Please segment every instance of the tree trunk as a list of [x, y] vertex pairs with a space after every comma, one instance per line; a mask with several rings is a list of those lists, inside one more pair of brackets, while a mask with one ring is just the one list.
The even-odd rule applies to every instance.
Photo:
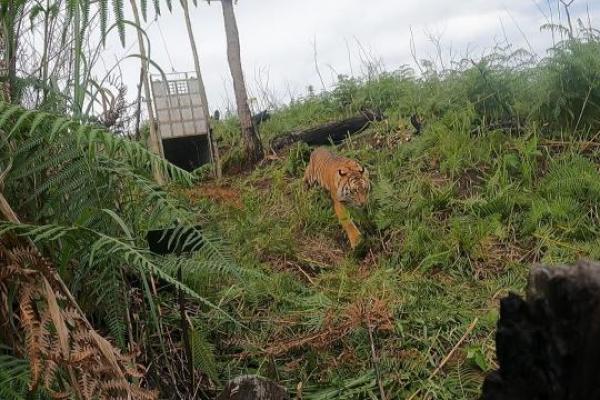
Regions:
[[[141, 68], [142, 82], [144, 89], [147, 104], [149, 120], [149, 131], [148, 146], [151, 151], [161, 157], [163, 157], [162, 144], [157, 129], [157, 124], [152, 105], [150, 86], [148, 73], [149, 67], [149, 61], [147, 57], [144, 41], [142, 33], [138, 30], [138, 41], [141, 59]], [[130, 0], [131, 6], [133, 11], [135, 22], [138, 26], [141, 26], [139, 12], [137, 7], [136, 0]], [[165, 177], [163, 176], [158, 168], [154, 168], [153, 173], [154, 178], [159, 185], [165, 183]]]
[[227, 55], [234, 86], [234, 90], [239, 119], [240, 119], [242, 138], [245, 150], [247, 161], [252, 165], [262, 159], [263, 155], [262, 145], [252, 122], [252, 117], [248, 102], [241, 63], [239, 36], [232, 0], [221, 0], [227, 41]]
[[43, 88], [43, 94], [42, 101], [45, 102], [47, 98], [48, 94], [48, 59], [50, 43], [49, 41], [50, 33], [50, 4], [50, 0], [47, 0], [46, 4], [44, 25], [43, 50], [41, 61], [41, 77]]
[[9, 48], [8, 80], [10, 97], [10, 101], [15, 104], [19, 104], [21, 95], [20, 90], [16, 84], [17, 76], [17, 56], [19, 47], [21, 31], [21, 27], [24, 16], [24, 5], [14, 1], [9, 1], [10, 9], [10, 17], [12, 25], [9, 36], [8, 44]]
[[8, 46], [8, 42], [10, 38], [8, 34], [8, 28], [5, 21], [0, 27], [0, 50], [2, 53], [2, 57], [0, 60], [0, 73], [1, 95], [1, 100], [10, 104], [11, 100], [10, 91], [9, 75], [10, 55]]
[[17, 95], [17, 88], [15, 84], [16, 80], [16, 65], [21, 23], [23, 16], [23, 5], [15, 3], [15, 1], [7, 1], [5, 13], [2, 19], [1, 34], [1, 48], [3, 52], [2, 69], [0, 76], [2, 80], [2, 100], [7, 102], [18, 103], [19, 99]]
[[582, 399], [600, 399], [600, 369], [597, 364], [600, 356], [600, 264], [580, 262], [573, 266], [537, 267], [530, 273], [526, 299], [512, 293], [501, 300], [500, 313], [496, 336], [496, 351], [500, 369], [490, 373], [486, 378], [483, 387], [481, 400], [518, 400], [541, 399], [553, 400]]
[[181, 4], [183, 9], [193, 58], [200, 94], [202, 105], [203, 115], [208, 127], [208, 140], [210, 148], [210, 153], [213, 164], [213, 170], [217, 178], [221, 178], [221, 170], [220, 159], [217, 145], [213, 138], [211, 126], [211, 120], [210, 116], [207, 96], [201, 73], [198, 51], [193, 33], [189, 11], [188, 0], [181, 0]]
[[73, 117], [76, 119], [80, 119], [82, 115], [84, 91], [81, 84], [81, 70], [82, 48], [81, 25], [81, 12], [80, 5], [77, 4], [73, 17], [73, 46], [72, 50], [73, 66], [73, 90], [72, 109]]

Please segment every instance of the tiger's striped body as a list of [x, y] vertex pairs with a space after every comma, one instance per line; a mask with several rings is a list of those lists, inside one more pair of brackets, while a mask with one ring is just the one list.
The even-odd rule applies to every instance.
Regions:
[[345, 205], [363, 206], [367, 203], [370, 187], [368, 173], [357, 161], [344, 157], [338, 156], [323, 148], [318, 148], [312, 152], [309, 164], [304, 175], [304, 182], [310, 186], [317, 184], [329, 191], [333, 201], [335, 212], [349, 239], [352, 248], [356, 247], [361, 240], [362, 235], [351, 219]]

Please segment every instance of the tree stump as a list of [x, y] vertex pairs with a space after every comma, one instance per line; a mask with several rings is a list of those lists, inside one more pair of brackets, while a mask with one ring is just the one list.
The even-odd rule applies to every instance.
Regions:
[[512, 293], [501, 301], [501, 308], [496, 337], [496, 347], [499, 369], [486, 376], [481, 400], [555, 400], [600, 399], [600, 264], [579, 261], [575, 266], [547, 267], [537, 267], [530, 273], [526, 300]]
[[257, 376], [247, 375], [249, 376], [241, 376], [231, 380], [217, 398], [217, 400], [289, 400], [290, 398], [285, 388], [267, 379]]

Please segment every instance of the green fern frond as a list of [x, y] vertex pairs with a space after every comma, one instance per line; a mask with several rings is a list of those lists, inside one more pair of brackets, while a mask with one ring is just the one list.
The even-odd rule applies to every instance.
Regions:
[[86, 31], [89, 27], [89, 22], [90, 12], [91, 2], [89, 1], [84, 1], [82, 2], [81, 3], [81, 28], [79, 34], [81, 38], [85, 37], [85, 33]]
[[0, 398], [10, 400], [25, 400], [28, 396], [28, 386], [30, 378], [29, 365], [27, 360], [20, 359], [7, 354], [0, 354]]
[[19, 118], [24, 113], [32, 113], [26, 111], [17, 105], [11, 105], [5, 102], [0, 110], [0, 129], [7, 131], [11, 131], [5, 126], [9, 123], [14, 123], [13, 118]]
[[148, 0], [140, 0], [140, 7], [143, 20], [143, 21], [147, 21], [148, 2]]
[[353, 400], [369, 398], [368, 393], [370, 391], [377, 391], [377, 382], [375, 373], [373, 370], [369, 370], [356, 377], [342, 381], [328, 389], [321, 390], [309, 388], [303, 389], [302, 397], [308, 400], [329, 400], [338, 399]]
[[68, 0], [67, 4], [67, 8], [68, 14], [73, 15], [77, 12], [78, 8], [80, 5], [80, 1], [78, 0]]
[[160, 4], [160, 0], [153, 0], [154, 9], [157, 16], [159, 16], [161, 15]]
[[[48, 149], [40, 145], [40, 140], [32, 140], [30, 146], [26, 146], [25, 149], [21, 148], [17, 151], [17, 155], [27, 153], [27, 159], [25, 159], [23, 163], [20, 163], [16, 169], [12, 171], [11, 179], [19, 180], [37, 173], [59, 166], [67, 161], [76, 160], [81, 157], [81, 150], [76, 148], [67, 148], [52, 157], [41, 157], [48, 154]], [[31, 151], [34, 146], [40, 146], [33, 152]]]
[[[124, 289], [122, 286], [123, 282], [119, 273], [119, 267], [108, 264], [104, 269], [103, 273], [95, 280], [98, 284], [93, 290], [94, 297], [97, 299], [96, 304], [97, 308], [104, 314], [104, 319], [107, 323], [111, 335], [121, 349], [126, 349], [126, 344], [127, 324], [125, 318], [125, 314], [127, 310], [124, 303]], [[100, 263], [96, 265], [100, 268]]]
[[570, 157], [563, 158], [553, 162], [548, 173], [544, 178], [540, 186], [545, 194], [557, 196], [568, 196], [593, 200], [600, 198], [600, 176], [596, 165], [590, 160], [580, 155], [574, 155]]
[[119, 35], [121, 42], [124, 47], [125, 44], [125, 24], [123, 23], [124, 19], [124, 5], [123, 0], [112, 0], [113, 6], [113, 10], [118, 28]]
[[106, 40], [108, 23], [108, 18], [109, 0], [99, 0], [100, 25], [102, 38], [102, 44], [104, 45], [106, 44]]
[[[109, 150], [108, 156], [126, 156], [126, 160], [131, 164], [140, 168], [144, 168], [148, 166], [159, 169], [163, 173], [184, 184], [189, 184], [194, 179], [191, 174], [177, 167], [147, 150], [137, 143], [115, 135], [103, 129], [80, 124], [70, 119], [45, 113], [40, 113], [35, 116], [31, 130], [32, 135], [47, 135], [38, 129], [42, 123], [51, 124], [50, 134], [47, 140], [52, 141], [56, 140], [57, 136], [66, 136], [73, 137], [78, 145], [88, 150], [91, 155], [95, 155], [100, 151]], [[25, 110], [18, 106], [2, 107], [0, 114], [0, 128], [5, 129], [5, 126], [12, 117], [19, 119], [25, 113], [33, 116], [30, 111]]]
[[96, 254], [109, 254], [120, 259], [126, 265], [136, 266], [140, 273], [148, 273], [180, 290], [188, 296], [221, 313], [233, 322], [238, 323], [219, 307], [206, 299], [162, 269], [160, 265], [154, 261], [152, 255], [146, 250], [136, 248], [133, 244], [88, 228], [74, 226], [48, 225], [37, 225], [18, 224], [7, 222], [0, 222], [0, 235], [10, 233], [29, 238], [36, 243], [53, 242], [67, 238], [71, 241], [83, 240], [85, 238], [93, 240], [89, 249], [89, 263], [93, 264]]
[[193, 363], [194, 367], [206, 373], [214, 382], [218, 382], [217, 364], [216, 363], [214, 353], [214, 347], [206, 338], [205, 333], [195, 327], [191, 327], [189, 332], [191, 345]]

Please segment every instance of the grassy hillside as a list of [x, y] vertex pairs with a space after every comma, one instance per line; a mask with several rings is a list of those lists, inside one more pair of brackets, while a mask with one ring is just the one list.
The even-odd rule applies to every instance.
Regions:
[[[523, 52], [500, 51], [476, 62], [466, 60], [451, 71], [425, 70], [420, 79], [407, 69], [369, 79], [341, 78], [335, 90], [299, 101], [277, 111], [261, 128], [264, 142], [284, 132], [351, 115], [363, 108], [382, 110], [387, 118], [334, 149], [339, 153], [359, 160], [371, 172], [373, 188], [366, 211], [355, 216], [370, 240], [367, 254], [352, 254], [326, 194], [316, 189], [304, 190], [301, 179], [311, 148], [298, 144], [270, 158], [250, 174], [231, 174], [219, 182], [207, 181], [178, 193], [226, 239], [243, 271], [241, 280], [198, 279], [188, 283], [220, 304], [246, 327], [214, 317], [208, 336], [214, 343], [222, 378], [253, 371], [278, 380], [307, 399], [379, 397], [378, 379], [382, 383], [388, 398], [477, 399], [484, 373], [494, 367], [494, 334], [499, 299], [509, 291], [522, 292], [532, 263], [568, 263], [582, 257], [600, 259], [600, 183], [599, 168], [600, 44], [591, 33], [583, 39], [563, 43], [538, 62]], [[225, 120], [219, 127], [220, 142], [227, 150], [225, 167], [234, 172], [238, 158], [235, 120]], [[415, 137], [407, 121], [413, 112], [419, 112], [426, 120], [424, 132]]]
[[[333, 90], [298, 100], [277, 110], [260, 128], [265, 146], [277, 135], [354, 115], [366, 108], [388, 116], [336, 147], [335, 151], [358, 160], [370, 170], [373, 188], [367, 208], [352, 213], [368, 240], [362, 251], [351, 252], [326, 192], [303, 188], [302, 177], [311, 149], [299, 143], [268, 157], [249, 173], [241, 170], [238, 121], [227, 118], [216, 127], [226, 174], [220, 181], [182, 171], [147, 151], [142, 145], [99, 127], [0, 101], [0, 129], [8, 133], [0, 157], [3, 170], [2, 211], [0, 254], [0, 316], [4, 316], [0, 337], [0, 398], [51, 398], [60, 392], [73, 393], [75, 381], [87, 390], [98, 384], [111, 397], [149, 388], [157, 392], [140, 392], [142, 398], [212, 398], [229, 378], [254, 372], [282, 382], [298, 399], [332, 399], [396, 398], [407, 399], [477, 399], [484, 374], [496, 366], [494, 340], [499, 300], [509, 291], [522, 292], [532, 263], [568, 263], [582, 257], [600, 260], [600, 39], [594, 30], [582, 30], [577, 38], [559, 44], [541, 61], [522, 51], [501, 49], [480, 60], [465, 60], [442, 72], [423, 62], [419, 75], [407, 69], [363, 77], [341, 77]], [[197, 252], [160, 256], [149, 251], [146, 233], [175, 223], [179, 226], [169, 234], [169, 242], [193, 247]], [[152, 168], [173, 178], [169, 187], [156, 186], [151, 176]], [[416, 136], [408, 121], [414, 112], [425, 119], [424, 131]], [[70, 357], [56, 356], [57, 349]]]

